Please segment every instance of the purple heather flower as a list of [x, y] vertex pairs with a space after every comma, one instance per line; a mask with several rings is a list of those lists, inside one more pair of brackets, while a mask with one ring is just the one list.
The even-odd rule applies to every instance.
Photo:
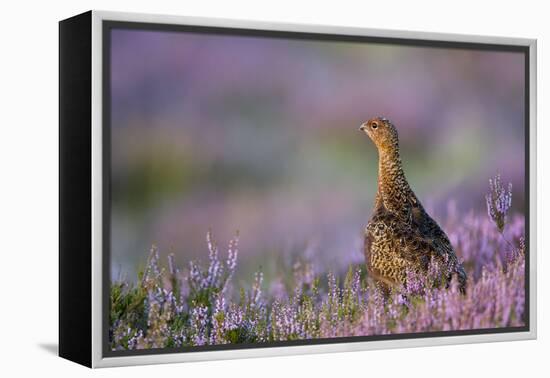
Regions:
[[[207, 236], [209, 258], [205, 266], [191, 261], [186, 281], [170, 279], [178, 271], [173, 256], [169, 257], [166, 271], [160, 268], [157, 248], [152, 248], [143, 277], [137, 288], [146, 291], [141, 313], [128, 312], [112, 317], [109, 335], [110, 347], [115, 350], [246, 342], [265, 342], [269, 340], [287, 340], [437, 331], [521, 326], [525, 320], [525, 220], [523, 216], [509, 214], [510, 198], [509, 191], [504, 191], [507, 201], [488, 201], [505, 218], [506, 233], [518, 246], [517, 250], [509, 251], [509, 245], [494, 225], [495, 219], [472, 211], [462, 214], [457, 210], [450, 213], [447, 225], [450, 238], [471, 279], [466, 295], [460, 294], [456, 277], [447, 287], [438, 284], [449, 268], [449, 261], [432, 259], [428, 268], [428, 274], [406, 273], [406, 284], [401, 291], [384, 292], [376, 286], [362, 280], [360, 271], [351, 269], [345, 277], [334, 273], [321, 277], [308, 273], [305, 262], [294, 271], [278, 272], [277, 279], [264, 283], [264, 276], [259, 272], [254, 276], [250, 291], [244, 291], [240, 301], [230, 285], [231, 277], [237, 266], [237, 240], [231, 241], [227, 256], [221, 257], [211, 236]], [[111, 301], [126, 301], [135, 289], [131, 283], [118, 282]], [[328, 289], [310, 289], [306, 283], [328, 279]], [[497, 193], [502, 186], [499, 179], [491, 180], [491, 191]], [[283, 283], [293, 281], [296, 285], [287, 289]], [[269, 289], [267, 293], [261, 290], [266, 283]]]
[[200, 267], [192, 261], [190, 261], [189, 264], [189, 274], [188, 279], [190, 287], [196, 290], [204, 288], [206, 282], [204, 281], [203, 280], [203, 276]]
[[[412, 269], [407, 268], [406, 273], [406, 280], [405, 291], [406, 295], [410, 295], [413, 296], [418, 295], [422, 293], [424, 288], [424, 281], [421, 275], [416, 272]], [[430, 269], [431, 269], [433, 264], [430, 264]], [[428, 274], [431, 275], [431, 270]]]
[[229, 244], [227, 261], [226, 262], [227, 268], [229, 273], [232, 275], [236, 267], [237, 262], [238, 248], [238, 232], [234, 239], [231, 240]]
[[253, 308], [258, 308], [262, 306], [261, 300], [262, 290], [261, 292], [261, 287], [263, 280], [263, 272], [260, 271], [255, 273], [255, 278], [254, 283], [252, 287], [252, 291], [250, 299], [250, 306]]
[[224, 323], [225, 303], [225, 299], [222, 293], [219, 293], [215, 301], [215, 304], [212, 316], [212, 329], [210, 335], [210, 344], [217, 344], [224, 343], [223, 336], [224, 330]]
[[511, 206], [512, 196], [512, 185], [510, 182], [506, 191], [506, 189], [501, 182], [499, 173], [495, 178], [489, 180], [489, 184], [490, 190], [486, 197], [487, 210], [489, 218], [495, 223], [500, 233], [502, 233], [507, 219], [507, 213]]
[[233, 274], [236, 267], [238, 250], [237, 249], [237, 238], [233, 239], [229, 244], [227, 260], [223, 263], [219, 258], [218, 248], [212, 237], [211, 232], [207, 232], [207, 243], [209, 254], [209, 263], [208, 268], [204, 271], [200, 265], [193, 261], [189, 262], [189, 273], [188, 280], [190, 288], [196, 291], [201, 290], [205, 290], [209, 288], [215, 288], [218, 290], [224, 291]]
[[159, 267], [159, 254], [158, 249], [154, 244], [150, 250], [148, 262], [145, 269], [143, 276], [142, 283], [147, 284], [151, 284], [157, 280], [158, 280], [161, 275], [161, 270]]
[[192, 340], [194, 345], [205, 345], [207, 342], [207, 335], [206, 337], [208, 318], [208, 309], [203, 306], [197, 306], [192, 309], [191, 313], [190, 324], [190, 328], [192, 336]]
[[206, 282], [205, 284], [208, 286], [217, 286], [220, 277], [221, 271], [221, 266], [220, 262], [218, 258], [218, 250], [217, 246], [212, 237], [212, 233], [209, 231], [206, 238], [207, 240], [207, 244], [209, 252], [209, 265], [207, 273]]
[[[143, 331], [141, 330], [137, 330], [132, 337], [128, 339], [128, 349], [133, 350], [133, 349], [137, 349], [139, 341], [139, 340], [143, 338]], [[130, 328], [128, 331], [130, 332]]]

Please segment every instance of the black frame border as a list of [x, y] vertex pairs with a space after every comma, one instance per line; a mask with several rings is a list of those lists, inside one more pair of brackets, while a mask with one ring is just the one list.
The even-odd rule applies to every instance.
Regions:
[[92, 367], [92, 294], [91, 279], [92, 238], [91, 234], [92, 222], [92, 179], [91, 175], [92, 163], [92, 117], [91, 113], [92, 103], [91, 95], [92, 77], [92, 12], [88, 11], [59, 22], [59, 261], [59, 356], [86, 366]]
[[[103, 197], [102, 284], [102, 357], [135, 356], [247, 349], [347, 343], [374, 341], [411, 339], [524, 332], [530, 332], [530, 234], [530, 110], [530, 46], [519, 45], [473, 42], [462, 42], [408, 38], [382, 37], [323, 33], [238, 28], [124, 21], [102, 20], [102, 100], [103, 112], [102, 116], [103, 144]], [[272, 342], [247, 344], [231, 344], [196, 346], [190, 347], [116, 351], [111, 350], [109, 346], [110, 308], [110, 264], [111, 176], [111, 95], [110, 91], [111, 31], [117, 29], [196, 33], [207, 34], [309, 40], [351, 42], [398, 45], [403, 46], [512, 52], [523, 53], [525, 58], [524, 115], [525, 161], [525, 241], [526, 245], [525, 268], [525, 327], [510, 327], [447, 331], [345, 337]]]

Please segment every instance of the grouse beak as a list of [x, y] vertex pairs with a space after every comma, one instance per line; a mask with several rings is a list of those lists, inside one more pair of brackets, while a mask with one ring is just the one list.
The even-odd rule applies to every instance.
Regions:
[[364, 123], [360, 125], [359, 130], [360, 131], [364, 131], [366, 128], [366, 123], [365, 125]]

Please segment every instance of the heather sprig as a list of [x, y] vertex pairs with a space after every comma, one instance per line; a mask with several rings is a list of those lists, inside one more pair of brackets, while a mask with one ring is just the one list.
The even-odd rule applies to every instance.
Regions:
[[504, 229], [507, 223], [508, 218], [507, 214], [511, 206], [512, 200], [512, 184], [509, 182], [507, 190], [501, 183], [500, 175], [498, 174], [494, 178], [489, 180], [490, 191], [486, 196], [488, 214], [490, 218], [496, 226], [502, 238], [506, 243], [508, 248], [505, 252], [504, 262], [505, 264], [505, 269], [514, 261], [516, 260], [519, 255], [524, 253], [525, 245], [523, 236], [520, 237], [519, 242], [519, 247], [516, 246], [505, 237], [504, 233]]
[[226, 289], [236, 268], [238, 252], [238, 233], [229, 243], [226, 259], [221, 259], [219, 255], [219, 250], [210, 230], [206, 238], [209, 259], [208, 265], [205, 269], [198, 263], [192, 260], [189, 264], [189, 274], [187, 280], [190, 291], [187, 302], [191, 305], [203, 305], [208, 307], [211, 312], [214, 301], [218, 294], [223, 293]]
[[500, 233], [502, 233], [506, 224], [508, 211], [511, 207], [512, 195], [512, 183], [508, 184], [507, 188], [502, 184], [500, 174], [498, 174], [493, 178], [489, 180], [489, 186], [490, 190], [486, 197], [486, 202], [488, 215], [495, 224]]

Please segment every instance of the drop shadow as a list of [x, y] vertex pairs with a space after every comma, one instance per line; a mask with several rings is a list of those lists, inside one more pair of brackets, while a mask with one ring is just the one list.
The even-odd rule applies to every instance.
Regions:
[[45, 351], [49, 353], [57, 356], [59, 351], [59, 347], [57, 343], [41, 343], [37, 345], [39, 346], [38, 347]]

